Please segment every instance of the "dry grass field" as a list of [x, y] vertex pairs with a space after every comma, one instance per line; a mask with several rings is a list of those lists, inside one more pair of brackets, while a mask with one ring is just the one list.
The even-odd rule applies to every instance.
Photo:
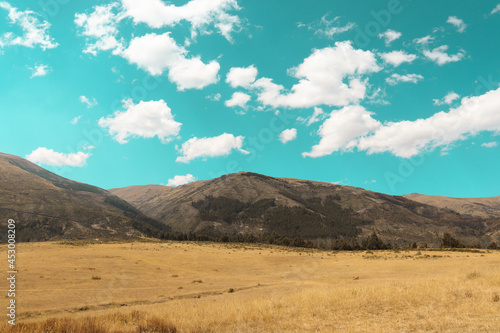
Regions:
[[[104, 244], [22, 243], [18, 245], [17, 318], [16, 327], [11, 327], [4, 318], [0, 325], [0, 332], [247, 332], [500, 332], [500, 251], [460, 252], [423, 251], [345, 252], [334, 253], [322, 251], [242, 244], [224, 244], [176, 242], [136, 242]], [[6, 295], [6, 280], [2, 279], [2, 293]], [[2, 297], [1, 309], [7, 307], [7, 298]]]

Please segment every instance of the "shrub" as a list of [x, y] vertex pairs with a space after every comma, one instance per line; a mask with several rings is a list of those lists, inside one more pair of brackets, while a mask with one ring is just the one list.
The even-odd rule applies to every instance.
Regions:
[[498, 245], [494, 242], [491, 242], [487, 247], [487, 249], [493, 250], [497, 250], [498, 249]]

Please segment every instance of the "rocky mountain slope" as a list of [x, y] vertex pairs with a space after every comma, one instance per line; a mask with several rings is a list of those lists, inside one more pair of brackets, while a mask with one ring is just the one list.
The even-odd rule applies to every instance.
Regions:
[[466, 216], [452, 210], [436, 207], [400, 196], [392, 196], [352, 187], [305, 180], [270, 177], [253, 173], [243, 172], [224, 176], [211, 180], [199, 181], [177, 187], [171, 187], [155, 185], [135, 186], [109, 190], [110, 192], [129, 202], [145, 214], [172, 228], [173, 231], [186, 233], [191, 232], [214, 235], [240, 233], [260, 234], [273, 232], [287, 237], [320, 238], [349, 238], [367, 235], [375, 230], [383, 239], [394, 242], [425, 242], [437, 245], [444, 232], [449, 232], [467, 242], [485, 244], [492, 240], [498, 240], [499, 219], [487, 217]]

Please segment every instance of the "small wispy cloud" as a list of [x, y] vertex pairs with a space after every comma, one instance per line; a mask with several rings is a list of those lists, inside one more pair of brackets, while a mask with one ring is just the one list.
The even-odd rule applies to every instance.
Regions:
[[401, 82], [406, 83], [404, 82], [413, 83], [417, 83], [418, 81], [423, 79], [423, 76], [419, 74], [410, 74], [402, 75], [394, 73], [390, 77], [386, 78], [386, 82], [391, 85], [395, 85]]
[[86, 105], [88, 107], [86, 108], [91, 108], [97, 106], [98, 104], [97, 100], [94, 98], [89, 98], [83, 95], [79, 97], [79, 99], [81, 103]]
[[493, 141], [493, 142], [484, 143], [481, 145], [482, 147], [491, 148], [497, 147], [497, 142]]
[[459, 17], [453, 16], [449, 16], [451, 17], [448, 17], [447, 23], [454, 25], [459, 33], [463, 33], [465, 30], [467, 26], [462, 19], [457, 18]]
[[329, 39], [333, 39], [335, 35], [343, 33], [353, 29], [356, 25], [350, 21], [344, 25], [339, 24], [340, 16], [337, 16], [329, 20], [330, 13], [326, 13], [320, 20], [313, 22], [309, 24], [299, 23], [296, 25], [300, 28], [305, 27], [309, 30], [314, 32], [315, 35]]
[[491, 11], [490, 15], [492, 15], [496, 13], [500, 12], [500, 3]]
[[460, 98], [460, 97], [461, 96], [454, 92], [449, 92], [448, 94], [441, 99], [433, 99], [434, 105], [442, 105], [446, 104], [449, 105], [456, 100]]
[[33, 68], [29, 67], [28, 67], [32, 72], [31, 78], [37, 77], [41, 77], [47, 75], [51, 70], [51, 69], [48, 65], [38, 64], [40, 65], [35, 65]]
[[379, 34], [379, 38], [381, 38], [385, 39], [385, 43], [387, 47], [388, 46], [394, 41], [398, 39], [402, 36], [402, 33], [395, 31], [391, 29], [388, 29], [386, 32], [382, 33]]
[[82, 116], [80, 115], [74, 118], [70, 121], [71, 124], [76, 125], [78, 123]]

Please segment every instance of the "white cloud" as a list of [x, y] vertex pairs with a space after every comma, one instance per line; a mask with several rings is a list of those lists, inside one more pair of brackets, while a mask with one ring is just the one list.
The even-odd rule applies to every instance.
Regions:
[[428, 35], [423, 37], [414, 39], [414, 42], [421, 45], [426, 45], [432, 42], [432, 41], [436, 38], [430, 35]]
[[491, 11], [490, 15], [500, 12], [500, 4], [499, 4]]
[[258, 73], [258, 69], [252, 65], [247, 67], [235, 67], [231, 68], [226, 77], [226, 83], [229, 83], [231, 87], [235, 88], [239, 87], [250, 88], [252, 84], [255, 80]]
[[481, 144], [482, 147], [491, 148], [497, 147], [497, 142], [493, 141], [494, 142], [490, 142]]
[[324, 119], [326, 115], [322, 109], [318, 107], [314, 107], [314, 109], [313, 114], [309, 117], [308, 118], [298, 117], [297, 120], [303, 123], [306, 123], [307, 126], [309, 126], [315, 123]]
[[124, 58], [153, 75], [159, 75], [168, 69], [168, 76], [170, 81], [175, 83], [179, 90], [192, 89], [201, 89], [208, 85], [218, 82], [218, 73], [220, 66], [218, 62], [214, 60], [207, 64], [203, 63], [199, 57], [187, 58], [187, 51], [176, 43], [171, 37], [169, 33], [158, 35], [153, 33], [138, 37], [133, 38], [128, 47], [123, 53]]
[[97, 106], [98, 104], [97, 100], [94, 98], [89, 98], [83, 95], [79, 97], [79, 99], [81, 103], [86, 105], [88, 107], [86, 108], [91, 108]]
[[448, 94], [441, 99], [433, 99], [434, 104], [437, 105], [441, 105], [445, 104], [449, 105], [454, 101], [460, 98], [460, 97], [457, 93], [453, 92], [449, 92]]
[[235, 136], [231, 134], [225, 133], [215, 137], [208, 137], [200, 138], [194, 137], [183, 143], [180, 152], [182, 156], [177, 157], [176, 161], [179, 162], [187, 163], [196, 158], [202, 158], [222, 156], [228, 156], [233, 150], [237, 150], [244, 154], [248, 154], [248, 152], [242, 149], [244, 138], [243, 136]]
[[128, 16], [132, 17], [135, 24], [145, 23], [152, 28], [172, 27], [178, 24], [182, 21], [188, 21], [191, 25], [191, 34], [193, 38], [199, 33], [209, 33], [208, 27], [213, 24], [217, 30], [228, 40], [232, 42], [231, 33], [241, 27], [241, 21], [238, 16], [229, 14], [232, 11], [240, 10], [236, 0], [191, 0], [181, 6], [176, 6], [172, 4], [165, 4], [165, 2], [160, 0], [121, 0], [123, 6]]
[[86, 160], [92, 155], [88, 153], [79, 152], [70, 154], [67, 154], [56, 152], [54, 150], [43, 147], [39, 147], [30, 154], [25, 158], [34, 163], [44, 164], [54, 166], [63, 166], [82, 167], [86, 165]]
[[305, 24], [299, 23], [297, 27], [307, 27], [308, 30], [313, 31], [315, 35], [317, 35], [331, 39], [336, 35], [346, 32], [353, 29], [356, 25], [351, 22], [346, 23], [348, 24], [342, 25], [338, 24], [340, 17], [338, 16], [332, 19], [328, 19], [329, 13], [326, 13], [321, 19], [310, 24]]
[[361, 138], [358, 145], [359, 149], [374, 153], [389, 152], [399, 157], [408, 158], [418, 154], [424, 150], [438, 147], [447, 146], [456, 141], [464, 140], [471, 136], [483, 131], [500, 132], [500, 114], [497, 109], [500, 102], [500, 88], [475, 97], [463, 98], [459, 107], [452, 109], [448, 112], [439, 112], [428, 118], [412, 121], [390, 122], [377, 129], [373, 135]]
[[385, 39], [385, 42], [388, 47], [394, 40], [400, 39], [399, 38], [403, 35], [399, 32], [395, 31], [391, 29], [388, 29], [386, 32], [382, 33], [379, 34], [379, 38], [381, 38]]
[[74, 118], [70, 121], [71, 124], [76, 125], [78, 123], [82, 116], [80, 115]]
[[297, 130], [294, 128], [290, 128], [292, 129], [286, 129], [281, 132], [279, 136], [279, 140], [284, 144], [288, 142], [296, 139], [297, 135]]
[[95, 149], [96, 147], [93, 145], [84, 144], [83, 146], [82, 144], [82, 148], [84, 151], [91, 150]]
[[116, 141], [122, 144], [127, 143], [129, 137], [136, 136], [146, 138], [152, 138], [156, 136], [160, 139], [162, 143], [166, 143], [170, 141], [178, 135], [182, 124], [175, 121], [170, 109], [164, 100], [146, 102], [142, 101], [134, 105], [131, 100], [123, 100], [125, 111], [116, 111], [113, 115], [106, 118], [102, 117], [97, 124], [104, 128], [108, 128], [109, 134], [113, 136]]
[[197, 180], [196, 179], [192, 174], [187, 174], [185, 175], [178, 175], [174, 176], [174, 178], [168, 180], [167, 186], [180, 186]]
[[447, 20], [447, 23], [454, 25], [459, 33], [463, 33], [465, 30], [467, 26], [462, 19], [460, 19], [455, 16], [449, 16]]
[[367, 79], [361, 79], [361, 75], [381, 70], [373, 53], [353, 48], [350, 42], [336, 42], [334, 47], [329, 47], [322, 49], [316, 50], [298, 66], [289, 70], [290, 74], [300, 81], [291, 88], [291, 92], [283, 93], [284, 87], [275, 83], [269, 78], [260, 78], [252, 86], [258, 89], [258, 100], [264, 104], [276, 107], [306, 108], [321, 105], [342, 106], [357, 102], [365, 97]]
[[453, 55], [449, 55], [449, 54], [445, 52], [450, 48], [446, 45], [441, 46], [433, 49], [432, 51], [426, 50], [423, 51], [424, 56], [440, 65], [440, 66], [451, 62], [457, 62], [461, 60], [465, 56], [465, 52], [463, 51], [458, 52], [458, 53]]
[[31, 78], [44, 76], [48, 74], [51, 70], [51, 68], [47, 65], [39, 64], [41, 65], [35, 65], [35, 67], [33, 68], [28, 68], [33, 71], [32, 72]]
[[212, 101], [216, 101], [215, 102], [220, 100], [222, 96], [221, 95], [220, 93], [216, 93], [214, 94], [213, 94], [206, 96], [206, 98]]
[[380, 55], [381, 57], [385, 62], [397, 67], [403, 63], [406, 62], [410, 63], [414, 61], [417, 57], [417, 56], [413, 54], [409, 54], [404, 51], [394, 51], [386, 53], [381, 53]]
[[5, 32], [0, 38], [0, 46], [5, 45], [17, 45], [32, 48], [38, 46], [43, 50], [54, 48], [58, 46], [58, 43], [54, 42], [54, 39], [50, 37], [48, 31], [51, 25], [46, 21], [40, 21], [38, 14], [30, 10], [20, 11], [16, 8], [12, 6], [7, 2], [1, 0], [0, 4], [0, 8], [4, 9], [8, 11], [8, 17], [11, 23], [19, 26], [23, 30], [23, 35], [17, 36], [12, 32]]
[[115, 54], [120, 54], [123, 50], [123, 43], [117, 39], [118, 31], [117, 27], [119, 23], [125, 16], [121, 13], [114, 13], [120, 5], [117, 2], [106, 5], [95, 6], [93, 12], [88, 15], [84, 13], [80, 14], [75, 14], [75, 19], [74, 21], [78, 28], [82, 28], [81, 34], [87, 38], [87, 46], [83, 52], [96, 55], [98, 51], [111, 51]]
[[428, 118], [409, 121], [389, 122], [382, 124], [372, 117], [373, 113], [367, 111], [361, 106], [348, 106], [339, 111], [333, 111], [330, 116], [323, 124], [318, 132], [321, 137], [320, 143], [312, 148], [311, 153], [303, 153], [303, 156], [319, 157], [327, 155], [339, 150], [351, 150], [356, 147], [360, 150], [366, 151], [370, 154], [388, 152], [398, 157], [409, 158], [418, 154], [425, 150], [443, 147], [442, 151], [445, 155], [454, 142], [464, 140], [481, 132], [486, 131], [496, 133], [500, 132], [500, 114], [497, 109], [500, 102], [500, 88], [479, 96], [463, 98], [459, 107], [453, 108], [448, 112], [439, 112]]
[[358, 138], [378, 128], [381, 124], [371, 117], [372, 113], [366, 110], [362, 106], [356, 105], [354, 106], [347, 106], [337, 111], [332, 111], [329, 118], [320, 126], [318, 133], [321, 138], [319, 144], [313, 146], [311, 152], [305, 152], [301, 155], [312, 157], [319, 157], [332, 154], [332, 153], [341, 149], [351, 149], [356, 146]]
[[418, 81], [423, 79], [423, 76], [419, 74], [410, 74], [402, 75], [395, 73], [390, 76], [391, 77], [386, 78], [386, 82], [391, 85], [395, 85], [401, 82], [417, 83]]
[[246, 104], [250, 101], [251, 97], [250, 95], [240, 92], [234, 92], [230, 100], [225, 101], [225, 105], [228, 107], [233, 107], [237, 106], [242, 108], [246, 106]]

